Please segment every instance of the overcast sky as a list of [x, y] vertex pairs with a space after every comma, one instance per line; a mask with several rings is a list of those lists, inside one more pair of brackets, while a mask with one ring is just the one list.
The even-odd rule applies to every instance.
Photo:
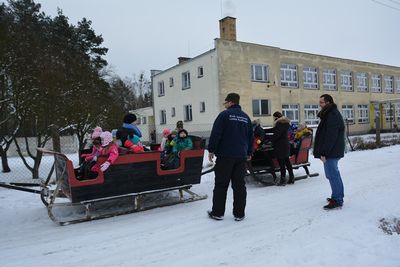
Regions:
[[239, 41], [255, 43], [299, 51], [397, 66], [400, 66], [400, 0], [243, 0], [104, 0], [35, 0], [40, 3], [44, 12], [52, 17], [56, 15], [57, 7], [61, 8], [72, 24], [84, 17], [92, 21], [94, 30], [104, 38], [104, 46], [110, 49], [106, 58], [116, 74], [122, 77], [138, 74], [143, 70], [148, 78], [152, 69], [166, 69], [176, 64], [179, 56], [193, 57], [213, 48], [215, 38], [219, 37], [219, 20], [227, 15], [237, 17], [237, 37]]

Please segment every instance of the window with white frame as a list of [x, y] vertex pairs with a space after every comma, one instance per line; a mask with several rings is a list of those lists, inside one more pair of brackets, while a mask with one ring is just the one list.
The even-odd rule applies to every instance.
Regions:
[[323, 85], [324, 89], [329, 90], [337, 90], [336, 81], [336, 70], [334, 69], [324, 69], [323, 72]]
[[164, 81], [160, 81], [159, 83], [158, 81], [158, 96], [164, 96], [165, 94]]
[[270, 115], [270, 101], [266, 99], [253, 99], [252, 102], [253, 116], [261, 116]]
[[281, 86], [287, 87], [296, 88], [298, 87], [297, 70], [297, 65], [291, 64], [281, 64], [280, 71]]
[[205, 112], [206, 107], [205, 106], [205, 102], [203, 101], [201, 102], [200, 103], [200, 112]]
[[341, 86], [343, 91], [353, 91], [353, 75], [351, 71], [346, 70], [341, 72]]
[[305, 66], [303, 69], [303, 87], [309, 89], [318, 89], [318, 69], [314, 67]]
[[357, 106], [358, 110], [358, 123], [369, 123], [369, 112], [368, 105], [367, 105], [362, 104]]
[[166, 124], [166, 111], [164, 110], [160, 110], [160, 124]]
[[385, 92], [388, 93], [394, 93], [394, 86], [393, 82], [394, 78], [393, 76], [389, 76], [385, 75], [384, 77], [385, 85]]
[[182, 89], [186, 89], [190, 88], [191, 84], [190, 79], [190, 72], [188, 71], [183, 73], [182, 74]]
[[169, 79], [169, 86], [172, 87], [174, 86], [174, 79], [175, 78], [171, 77]]
[[388, 122], [394, 121], [394, 104], [390, 103], [387, 103], [383, 105], [385, 117], [385, 121]]
[[267, 82], [268, 80], [268, 65], [262, 64], [252, 64], [251, 67], [251, 77], [252, 81], [263, 82]]
[[400, 103], [396, 103], [395, 108], [395, 110], [396, 116], [395, 116], [397, 121], [397, 125], [399, 125], [400, 123]]
[[143, 116], [142, 119], [142, 124], [147, 124], [147, 117]]
[[354, 118], [354, 114], [353, 105], [342, 105], [342, 115], [344, 120], [346, 121], [346, 119], [349, 123], [353, 123], [355, 122]]
[[282, 107], [282, 111], [283, 115], [291, 120], [291, 122], [298, 124], [299, 122], [299, 105], [297, 104], [283, 104]]
[[192, 105], [185, 105], [184, 108], [184, 121], [192, 121]]
[[304, 107], [304, 116], [306, 125], [313, 126], [314, 126], [318, 125], [319, 121], [318, 115], [319, 109], [319, 105], [317, 104], [305, 104]]
[[400, 77], [397, 77], [396, 82], [396, 90], [397, 94], [400, 94]]
[[357, 72], [357, 83], [358, 81], [357, 87], [359, 92], [368, 92], [368, 77], [367, 73], [363, 72], [359, 72], [358, 74]]
[[175, 107], [172, 107], [171, 110], [171, 117], [175, 117], [176, 114]]
[[381, 91], [381, 76], [378, 74], [372, 74], [371, 78], [372, 80], [371, 92], [378, 93], [382, 92]]
[[203, 66], [199, 66], [198, 69], [198, 78], [200, 78], [204, 76], [204, 71]]
[[396, 80], [396, 93], [399, 94], [400, 94], [400, 77], [397, 77]]

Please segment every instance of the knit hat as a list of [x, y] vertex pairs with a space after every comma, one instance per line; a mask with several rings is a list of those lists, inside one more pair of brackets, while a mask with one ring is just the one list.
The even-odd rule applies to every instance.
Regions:
[[95, 127], [93, 132], [91, 136], [92, 139], [96, 139], [94, 138], [100, 137], [100, 135], [102, 132], [102, 128], [98, 126], [96, 127]]
[[304, 123], [300, 123], [297, 128], [299, 130], [301, 130], [307, 127], [306, 126]]
[[164, 136], [169, 136], [167, 135], [171, 134], [171, 130], [168, 128], [164, 128], [162, 132], [163, 137]]
[[129, 113], [125, 115], [123, 121], [125, 123], [131, 124], [132, 123], [137, 120], [137, 118], [135, 114]]
[[177, 122], [176, 125], [177, 129], [182, 129], [183, 127], [183, 120], [182, 122], [181, 120]]
[[240, 98], [239, 94], [235, 93], [230, 93], [226, 96], [225, 101], [227, 101], [232, 102], [236, 104], [239, 104]]
[[178, 131], [178, 137], [182, 131], [183, 132], [187, 135], [185, 136], [188, 136], [188, 132], [184, 129], [182, 129]]
[[102, 140], [102, 146], [104, 147], [110, 144], [113, 140], [111, 132], [107, 131], [103, 132], [102, 132], [100, 136]]
[[277, 111], [273, 113], [273, 117], [279, 118], [283, 116], [281, 112]]

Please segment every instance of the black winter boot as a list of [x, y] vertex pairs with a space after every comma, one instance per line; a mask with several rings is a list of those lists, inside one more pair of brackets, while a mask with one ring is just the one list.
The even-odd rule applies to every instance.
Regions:
[[281, 186], [285, 186], [286, 184], [286, 178], [285, 177], [281, 177], [280, 180], [280, 182], [276, 185]]

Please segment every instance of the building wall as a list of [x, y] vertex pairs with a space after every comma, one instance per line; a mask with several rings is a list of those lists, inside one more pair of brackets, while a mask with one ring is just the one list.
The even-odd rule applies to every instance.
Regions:
[[241, 97], [240, 104], [245, 112], [253, 119], [259, 119], [263, 125], [272, 124], [272, 120], [271, 116], [256, 117], [252, 116], [252, 100], [255, 99], [267, 98], [271, 100], [273, 110], [277, 109], [280, 102], [280, 95], [276, 87], [268, 87], [269, 84], [265, 82], [251, 82], [251, 64], [267, 64], [270, 66], [270, 81], [279, 80], [276, 76], [277, 72], [271, 68], [278, 65], [279, 59], [279, 48], [262, 46], [247, 43], [226, 41], [226, 40], [216, 39], [216, 47], [218, 52], [218, 56], [220, 88], [220, 97], [221, 99], [231, 92], [237, 92]]
[[[392, 66], [312, 54], [286, 50], [274, 47], [250, 43], [215, 39], [215, 49], [207, 52], [156, 74], [152, 78], [154, 102], [154, 119], [158, 143], [161, 138], [161, 133], [164, 128], [175, 129], [177, 121], [183, 120], [185, 128], [192, 134], [208, 137], [215, 119], [219, 112], [223, 110], [223, 101], [226, 95], [231, 92], [240, 93], [242, 109], [253, 119], [259, 119], [262, 125], [269, 126], [273, 124], [271, 113], [282, 110], [282, 106], [287, 104], [298, 105], [299, 123], [305, 123], [305, 116], [304, 105], [318, 105], [320, 95], [327, 93], [332, 95], [340, 111], [342, 111], [342, 105], [352, 105], [354, 117], [354, 123], [349, 123], [350, 133], [362, 133], [374, 128], [375, 113], [379, 110], [383, 128], [389, 128], [400, 122], [396, 121], [389, 123], [385, 120], [382, 108], [375, 107], [371, 102], [400, 98], [400, 68]], [[297, 68], [297, 87], [293, 88], [281, 86], [281, 64], [294, 64]], [[318, 87], [314, 89], [304, 88], [303, 69], [308, 66], [317, 68], [318, 78]], [[268, 81], [252, 81], [251, 74], [251, 64], [268, 64]], [[252, 101], [257, 99], [268, 99], [270, 106], [270, 113], [267, 115], [253, 116]], [[325, 89], [323, 85], [323, 72], [325, 68], [336, 69], [336, 90]], [[342, 71], [352, 71], [352, 91], [345, 91], [341, 85], [341, 75]], [[368, 92], [358, 92], [357, 72], [365, 72], [368, 76]], [[369, 121], [361, 123], [358, 122], [358, 110], [357, 105], [368, 105]], [[381, 93], [372, 92], [372, 74], [381, 74]], [[384, 75], [393, 76], [393, 93], [385, 93]], [[191, 84], [190, 88], [182, 90], [182, 73], [190, 71]], [[192, 105], [192, 121], [184, 121], [184, 105]], [[159, 81], [164, 81], [165, 95], [158, 96], [158, 85]], [[160, 110], [166, 110], [166, 124], [160, 124]], [[398, 101], [393, 109], [397, 112], [394, 119], [399, 120], [400, 105]], [[204, 74], [201, 78], [197, 76], [199, 66], [203, 66]], [[200, 112], [200, 104], [204, 100], [206, 108], [204, 112]], [[169, 82], [170, 77], [174, 77], [174, 85], [170, 87]], [[176, 115], [172, 117], [171, 110], [174, 106]]]
[[[212, 50], [157, 74], [152, 77], [154, 105], [154, 115], [157, 137], [157, 141], [160, 141], [162, 130], [165, 128], [176, 129], [176, 122], [180, 120], [184, 121], [184, 127], [191, 134], [203, 136], [208, 136], [211, 130], [213, 121], [218, 113], [222, 103], [219, 97], [218, 90], [218, 76], [216, 50]], [[182, 73], [190, 71], [190, 88], [186, 89], [182, 89]], [[185, 121], [184, 116], [184, 105], [192, 105], [192, 121]], [[165, 94], [159, 97], [158, 90], [158, 83], [164, 81]], [[166, 124], [160, 124], [160, 110], [166, 110]], [[198, 68], [203, 66], [203, 76], [198, 78]], [[205, 101], [205, 111], [200, 113], [200, 103]], [[174, 85], [170, 87], [170, 78], [174, 77]], [[172, 116], [172, 108], [175, 108], [175, 116]]]
[[141, 141], [145, 143], [151, 143], [156, 141], [152, 139], [152, 135], [155, 129], [153, 107], [147, 107], [145, 108], [137, 109], [132, 111], [137, 117], [137, 125], [141, 131], [142, 132], [142, 136]]
[[[340, 110], [343, 105], [353, 105], [355, 124], [349, 124], [350, 132], [365, 132], [371, 129], [371, 121], [375, 116], [370, 112], [369, 117], [370, 121], [365, 123], [357, 123], [357, 105], [361, 104], [370, 105], [371, 101], [399, 98], [400, 85], [396, 85], [400, 75], [400, 68], [391, 66], [337, 58], [279, 49], [279, 48], [255, 44], [217, 39], [216, 44], [218, 55], [220, 90], [220, 98], [233, 90], [241, 95], [241, 105], [245, 112], [254, 119], [259, 119], [263, 125], [272, 125], [272, 115], [253, 117], [252, 104], [252, 99], [269, 99], [271, 106], [271, 113], [282, 110], [282, 104], [299, 104], [299, 123], [304, 122], [304, 104], [318, 104], [320, 95], [327, 93], [332, 95]], [[297, 74], [298, 88], [281, 87], [280, 70], [281, 64], [293, 64], [297, 66]], [[303, 87], [303, 66], [310, 66], [318, 68], [319, 84], [318, 89], [308, 89]], [[255, 82], [251, 80], [251, 64], [268, 64], [269, 82]], [[337, 90], [328, 90], [323, 88], [323, 68], [336, 69], [336, 82]], [[344, 91], [341, 86], [341, 71], [352, 71], [353, 91]], [[364, 72], [368, 74], [368, 92], [357, 92], [357, 72]], [[371, 74], [381, 74], [381, 93], [374, 93], [371, 89], [372, 81]], [[393, 76], [393, 93], [385, 93], [385, 75]], [[383, 122], [382, 127], [387, 128], [390, 124]]]

